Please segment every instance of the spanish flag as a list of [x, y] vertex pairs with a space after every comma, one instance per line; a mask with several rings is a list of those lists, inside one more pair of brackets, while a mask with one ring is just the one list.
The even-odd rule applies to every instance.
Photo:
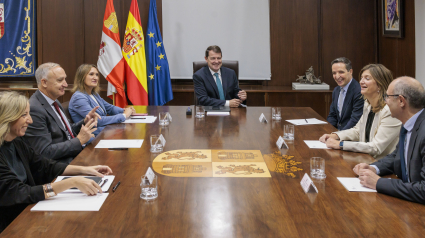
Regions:
[[137, 0], [132, 0], [131, 4], [123, 42], [122, 53], [125, 60], [125, 70], [127, 89], [127, 94], [129, 99], [133, 105], [148, 105], [148, 92], [147, 81], [146, 60], [144, 44], [145, 44]]

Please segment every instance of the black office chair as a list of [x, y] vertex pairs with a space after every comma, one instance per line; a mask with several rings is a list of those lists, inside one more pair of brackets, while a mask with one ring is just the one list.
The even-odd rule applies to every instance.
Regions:
[[[229, 68], [235, 71], [238, 80], [239, 78], [239, 68], [238, 61], [234, 60], [222, 60], [222, 66], [225, 67]], [[207, 62], [205, 61], [194, 61], [193, 64], [193, 73], [197, 72], [200, 69], [205, 66], [207, 66]], [[196, 92], [194, 90], [194, 105], [198, 105], [198, 100], [196, 96]]]

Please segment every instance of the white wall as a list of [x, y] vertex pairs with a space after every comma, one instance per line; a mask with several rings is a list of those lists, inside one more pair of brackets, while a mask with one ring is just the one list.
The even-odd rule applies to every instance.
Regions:
[[422, 83], [425, 87], [425, 0], [415, 0], [415, 39], [416, 71], [416, 79]]
[[191, 79], [193, 74], [192, 61], [204, 61], [206, 47], [217, 44], [222, 50], [224, 60], [239, 60], [239, 79], [270, 80], [271, 69], [270, 64], [270, 34], [269, 11], [269, 0], [163, 0], [162, 5], [163, 29], [163, 39], [169, 63], [171, 78], [176, 79]]

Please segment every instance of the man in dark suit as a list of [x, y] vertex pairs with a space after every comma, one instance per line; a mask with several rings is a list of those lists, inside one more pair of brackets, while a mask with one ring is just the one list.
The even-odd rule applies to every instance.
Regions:
[[47, 158], [69, 164], [75, 156], [79, 154], [83, 148], [83, 145], [88, 142], [91, 137], [94, 137], [93, 133], [96, 129], [97, 119], [100, 118], [95, 112], [98, 107], [94, 108], [86, 117], [84, 120], [71, 124], [65, 114], [61, 105], [56, 99], [63, 95], [67, 86], [65, 72], [58, 64], [52, 63], [46, 63], [39, 66], [36, 72], [36, 78], [38, 86], [38, 90], [30, 97], [30, 114], [34, 122], [28, 126], [25, 136], [29, 142], [31, 147], [38, 153], [43, 155]]
[[[379, 192], [392, 196], [411, 201], [425, 204], [425, 114], [424, 110], [425, 96], [425, 91], [422, 85], [415, 79], [408, 77], [402, 77], [393, 81], [389, 86], [386, 97], [386, 102], [390, 109], [392, 117], [399, 119], [403, 125], [400, 132], [399, 143], [393, 152], [382, 159], [370, 165], [363, 163], [356, 165], [353, 170], [358, 175], [362, 185], [375, 189]], [[390, 174], [396, 174], [400, 179], [389, 179], [379, 177]]]
[[206, 106], [224, 106], [237, 107], [248, 98], [246, 92], [239, 88], [238, 81], [236, 74], [233, 70], [222, 66], [222, 53], [220, 48], [214, 45], [207, 48], [205, 55], [205, 60], [207, 61], [208, 65], [195, 72], [193, 77], [195, 93], [200, 104]]
[[344, 57], [339, 57], [331, 62], [333, 78], [338, 85], [333, 91], [332, 96], [332, 103], [330, 107], [330, 112], [327, 118], [327, 121], [339, 130], [349, 129], [355, 126], [361, 117], [363, 113], [364, 100], [361, 97], [361, 88], [359, 84], [352, 76], [353, 71], [352, 69], [350, 60]]

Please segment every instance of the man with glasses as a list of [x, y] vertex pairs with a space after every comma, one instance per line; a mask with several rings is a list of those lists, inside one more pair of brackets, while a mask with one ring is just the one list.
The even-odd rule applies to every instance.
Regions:
[[[382, 159], [370, 165], [363, 163], [356, 165], [353, 170], [358, 175], [362, 185], [376, 190], [381, 193], [407, 200], [420, 203], [425, 203], [425, 115], [424, 111], [425, 95], [425, 91], [422, 85], [418, 81], [413, 78], [407, 77], [399, 77], [390, 84], [385, 96], [386, 102], [390, 109], [392, 117], [399, 119], [403, 124], [400, 131], [399, 144], [393, 152]], [[379, 177], [391, 174], [395, 174], [401, 179], [389, 179]]]

